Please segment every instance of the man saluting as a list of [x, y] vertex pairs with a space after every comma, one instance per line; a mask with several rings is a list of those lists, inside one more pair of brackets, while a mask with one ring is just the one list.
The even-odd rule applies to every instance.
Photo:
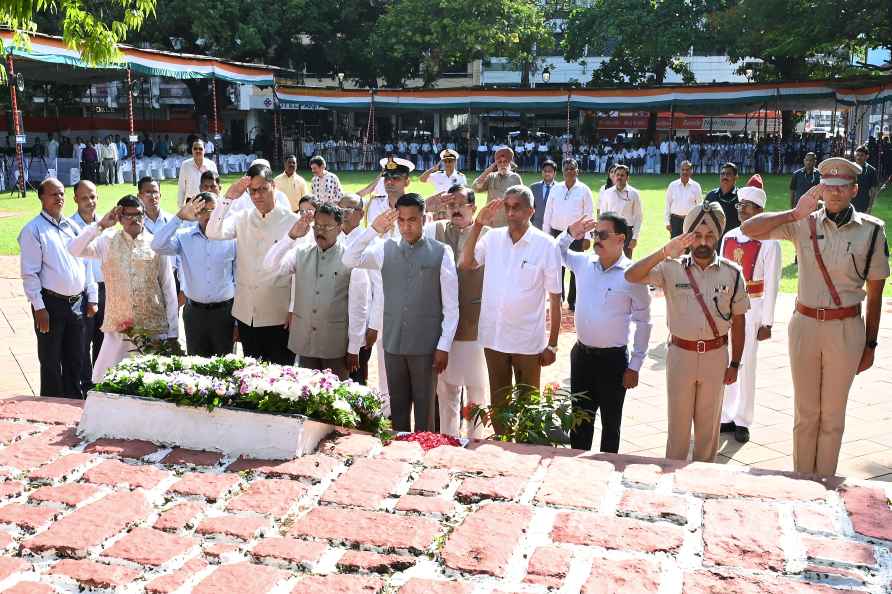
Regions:
[[[855, 376], [873, 365], [880, 319], [883, 288], [890, 271], [884, 224], [881, 220], [856, 210], [851, 204], [858, 191], [856, 180], [862, 168], [846, 159], [834, 157], [820, 162], [821, 183], [811, 188], [802, 196], [794, 209], [757, 215], [743, 223], [742, 232], [754, 239], [781, 239], [792, 241], [796, 247], [799, 276], [796, 310], [789, 324], [789, 348], [795, 400], [794, 440], [794, 470], [831, 477], [836, 471], [844, 424], [848, 393]], [[862, 302], [867, 296], [866, 317], [862, 318]]]

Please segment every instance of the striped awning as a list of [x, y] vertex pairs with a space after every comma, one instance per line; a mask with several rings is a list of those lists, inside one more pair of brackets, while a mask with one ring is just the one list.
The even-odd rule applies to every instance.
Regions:
[[[722, 84], [615, 89], [455, 89], [375, 90], [374, 97], [375, 109], [418, 110], [482, 111], [504, 109], [519, 111], [564, 111], [569, 103], [571, 108], [604, 111], [636, 110], [640, 111], [676, 109], [702, 113], [724, 113], [730, 111], [751, 111], [759, 109], [831, 109], [835, 106], [847, 106], [876, 103], [892, 98], [892, 77], [859, 81], [820, 81], [762, 84]], [[294, 87], [277, 87], [277, 96], [282, 103], [339, 109], [366, 109], [372, 100], [372, 94], [367, 90], [346, 90]]]
[[4, 30], [0, 34], [5, 50], [11, 51], [15, 59], [17, 71], [24, 71], [28, 80], [42, 80], [68, 82], [92, 82], [103, 79], [120, 78], [123, 71], [129, 67], [137, 75], [185, 79], [215, 78], [229, 82], [262, 86], [271, 86], [275, 83], [274, 72], [279, 69], [271, 66], [247, 64], [221, 60], [211, 57], [154, 50], [146, 50], [124, 45], [118, 45], [123, 57], [121, 63], [92, 66], [82, 60], [79, 52], [68, 47], [62, 38], [39, 34], [30, 34], [30, 48], [17, 47], [14, 43], [12, 31]]

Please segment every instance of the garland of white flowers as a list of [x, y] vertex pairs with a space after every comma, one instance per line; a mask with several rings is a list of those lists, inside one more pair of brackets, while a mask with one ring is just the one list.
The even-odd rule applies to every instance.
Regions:
[[124, 360], [109, 370], [95, 389], [102, 392], [133, 395], [170, 401], [179, 405], [204, 407], [210, 410], [221, 406], [283, 414], [299, 414], [317, 420], [344, 427], [361, 429], [385, 437], [389, 435], [390, 423], [383, 413], [384, 402], [379, 393], [352, 381], [342, 381], [328, 370], [320, 371], [297, 367], [271, 364], [230, 354], [222, 357], [166, 356], [144, 355]]

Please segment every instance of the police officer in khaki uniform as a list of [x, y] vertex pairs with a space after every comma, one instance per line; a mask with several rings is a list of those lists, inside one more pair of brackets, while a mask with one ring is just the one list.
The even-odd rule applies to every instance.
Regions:
[[[691, 209], [683, 223], [683, 234], [674, 238], [658, 251], [632, 265], [625, 273], [626, 280], [633, 283], [646, 283], [663, 288], [667, 304], [667, 320], [671, 336], [667, 359], [668, 421], [667, 458], [683, 460], [687, 458], [692, 422], [694, 429], [693, 461], [713, 462], [718, 449], [720, 420], [724, 387], [736, 382], [745, 340], [745, 313], [749, 307], [745, 281], [738, 265], [718, 255], [717, 250], [725, 225], [724, 211], [718, 203], [704, 203]], [[730, 363], [728, 353], [729, 331], [731, 346]], [[692, 254], [682, 255], [689, 246]]]
[[[741, 230], [753, 239], [784, 239], [794, 242], [797, 254], [799, 277], [796, 310], [789, 324], [789, 345], [795, 400], [794, 443], [794, 470], [831, 477], [836, 471], [844, 424], [848, 392], [856, 374], [873, 366], [881, 313], [883, 286], [890, 273], [884, 224], [881, 220], [856, 210], [850, 203], [859, 190], [856, 181], [861, 169], [856, 163], [834, 157], [822, 161], [819, 167], [822, 182], [804, 193], [794, 209], [778, 213], [763, 213], [748, 220]], [[862, 301], [867, 297], [866, 316], [862, 317]]]

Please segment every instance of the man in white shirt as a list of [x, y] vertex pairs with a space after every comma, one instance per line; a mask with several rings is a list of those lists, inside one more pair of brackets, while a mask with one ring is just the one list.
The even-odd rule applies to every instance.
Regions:
[[[527, 186], [517, 185], [507, 189], [503, 198], [495, 199], [479, 210], [462, 253], [460, 268], [472, 270], [485, 265], [478, 336], [485, 353], [490, 383], [491, 403], [500, 406], [518, 383], [539, 389], [542, 368], [555, 362], [561, 315], [561, 308], [559, 275], [561, 264], [560, 252], [554, 239], [531, 225], [530, 220], [533, 213], [533, 195]], [[494, 220], [496, 211], [504, 211], [508, 226], [492, 229], [481, 238], [482, 229]], [[545, 335], [545, 316], [546, 292], [550, 309], [549, 332]], [[505, 431], [500, 422], [493, 420], [496, 433]]]
[[[255, 165], [248, 169], [247, 175], [233, 184], [215, 209], [208, 223], [206, 234], [209, 239], [236, 239], [236, 286], [232, 314], [237, 322], [239, 334], [245, 355], [280, 364], [291, 364], [295, 358], [288, 348], [289, 309], [291, 274], [272, 274], [264, 270], [260, 264], [272, 246], [292, 228], [298, 217], [288, 209], [276, 205], [274, 176], [270, 168], [263, 165]], [[247, 189], [255, 208], [226, 217], [230, 205]]]
[[[745, 340], [740, 372], [735, 383], [726, 386], [722, 409], [721, 432], [733, 432], [737, 441], [743, 444], [750, 440], [749, 428], [753, 423], [758, 343], [771, 338], [774, 313], [781, 275], [781, 248], [778, 240], [754, 240], [743, 233], [740, 226], [729, 231], [722, 239], [721, 255], [741, 267], [751, 308], [745, 314]], [[762, 212], [767, 198], [763, 188], [746, 186], [738, 190], [738, 210], [741, 223]]]
[[184, 205], [186, 198], [192, 198], [200, 192], [200, 182], [202, 173], [206, 171], [212, 171], [217, 174], [217, 168], [214, 162], [209, 159], [205, 159], [205, 146], [203, 140], [195, 139], [191, 147], [193, 158], [184, 160], [180, 167], [178, 185], [178, 207], [180, 208]]
[[53, 162], [57, 159], [58, 155], [59, 147], [59, 142], [55, 138], [53, 133], [48, 133], [48, 140], [46, 146], [47, 162], [48, 160], [49, 167], [54, 167]]
[[456, 166], [458, 155], [456, 151], [449, 149], [445, 149], [439, 153], [440, 161], [427, 170], [422, 173], [419, 179], [421, 183], [429, 182], [434, 185], [436, 193], [446, 192], [452, 187], [456, 185], [467, 185], [466, 176], [457, 170]]
[[118, 156], [117, 147], [111, 136], [107, 136], [104, 143], [99, 146], [101, 162], [101, 178], [105, 184], [110, 185], [116, 183], [116, 171]]
[[[90, 386], [92, 382], [92, 367], [98, 356], [104, 335], [101, 329], [104, 320], [105, 304], [105, 288], [104, 277], [101, 270], [101, 263], [97, 260], [87, 260], [87, 264], [91, 267], [94, 280], [97, 286], [97, 298], [95, 315], [91, 316], [87, 315], [85, 321], [85, 346], [82, 373], [84, 386]], [[82, 229], [97, 221], [96, 210], [98, 199], [97, 186], [88, 180], [81, 180], [73, 186], [74, 199], [77, 205], [77, 210], [70, 218]]]
[[[424, 201], [418, 194], [405, 194], [397, 200], [396, 208], [380, 214], [367, 229], [348, 246], [342, 258], [347, 267], [381, 270], [384, 298], [384, 316], [383, 339], [393, 428], [398, 431], [412, 431], [410, 420], [414, 409], [415, 431], [431, 431], [435, 429], [434, 412], [436, 377], [446, 369], [458, 321], [458, 281], [452, 251], [446, 244], [423, 237]], [[388, 234], [397, 220], [401, 238], [379, 239], [379, 235]]]
[[629, 174], [629, 168], [623, 164], [615, 165], [613, 172], [614, 185], [604, 190], [599, 197], [598, 213], [612, 212], [624, 218], [630, 226], [630, 233], [631, 237], [627, 237], [624, 252], [627, 257], [631, 258], [639, 236], [643, 219], [643, 213], [642, 204], [639, 192], [635, 188], [628, 184]]
[[[571, 351], [571, 392], [587, 394], [587, 398], [574, 402], [574, 407], [588, 411], [592, 418], [571, 431], [571, 447], [584, 450], [591, 450], [595, 415], [600, 410], [602, 430], [600, 451], [618, 453], [623, 404], [626, 391], [637, 386], [639, 371], [645, 357], [652, 326], [650, 320], [650, 295], [646, 284], [633, 285], [624, 279], [625, 270], [633, 263], [622, 254], [629, 224], [616, 214], [604, 213], [596, 221], [589, 217], [583, 217], [569, 226], [558, 241], [564, 263], [576, 274], [580, 299], [575, 321], [578, 341]], [[594, 254], [590, 256], [571, 249], [571, 243], [587, 236], [594, 231]], [[630, 327], [634, 321], [635, 326], [632, 355], [627, 354]]]
[[[542, 230], [553, 237], [557, 237], [569, 227], [569, 225], [583, 217], [592, 217], [594, 208], [592, 192], [586, 184], [578, 180], [578, 163], [574, 158], [564, 159], [562, 166], [564, 180], [556, 185], [546, 205]], [[571, 270], [567, 300], [570, 310], [575, 310], [576, 292], [574, 274]], [[577, 251], [586, 251], [588, 247], [588, 240], [584, 238], [575, 241], [570, 248]], [[563, 288], [564, 268], [562, 267], [560, 275], [562, 294], [564, 294]]]
[[[368, 375], [368, 365], [373, 347], [378, 343], [378, 337], [383, 324], [383, 290], [381, 286], [380, 271], [365, 270], [369, 280], [368, 302], [366, 306], [368, 311], [367, 326], [364, 330], [364, 339], [359, 350], [357, 369], [350, 374], [350, 379], [363, 385], [367, 385]], [[352, 193], [345, 193], [338, 204], [343, 213], [342, 232], [340, 240], [347, 246], [365, 230], [361, 225], [364, 215], [364, 207], [362, 198]], [[388, 394], [386, 387], [386, 373], [383, 361], [383, 350], [378, 360], [379, 387], [383, 385], [384, 389], [378, 392], [385, 396]], [[376, 276], [376, 282], [372, 283], [372, 276]]]
[[683, 160], [680, 166], [680, 178], [670, 183], [666, 191], [665, 202], [664, 223], [672, 238], [681, 235], [684, 218], [691, 208], [700, 204], [703, 198], [701, 186], [692, 177], [693, 169], [691, 161]]

